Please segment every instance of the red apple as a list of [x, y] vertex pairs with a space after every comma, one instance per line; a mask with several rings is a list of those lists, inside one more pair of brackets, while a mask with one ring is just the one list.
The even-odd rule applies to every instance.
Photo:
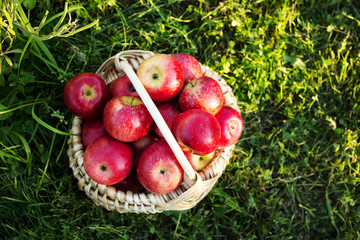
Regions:
[[158, 102], [165, 102], [170, 100], [176, 96], [181, 90], [183, 86], [184, 82], [184, 72], [178, 60], [173, 57], [169, 55], [163, 54], [156, 54], [144, 60], [139, 66], [137, 70], [137, 74], [142, 83], [149, 94], [153, 101]]
[[122, 181], [117, 183], [114, 185], [113, 186], [117, 189], [125, 192], [127, 191], [131, 191], [132, 193], [136, 193], [140, 190], [141, 186], [137, 178], [136, 173], [135, 171], [131, 171], [129, 175], [123, 180]]
[[173, 54], [172, 56], [177, 59], [180, 63], [183, 69], [184, 73], [184, 84], [185, 84], [190, 80], [192, 80], [200, 77], [203, 76], [201, 65], [197, 60], [197, 59], [192, 56], [188, 54], [183, 53], [179, 53], [177, 54]]
[[91, 142], [98, 138], [99, 137], [103, 136], [108, 135], [108, 134], [103, 123], [103, 119], [102, 118], [98, 118], [96, 119], [86, 119], [82, 127], [82, 141], [85, 148], [87, 148]]
[[155, 134], [150, 130], [145, 136], [136, 141], [130, 143], [133, 149], [134, 155], [134, 161], [133, 168], [135, 169], [137, 165], [138, 159], [143, 150], [149, 145], [153, 142], [156, 141], [154, 137]]
[[137, 93], [130, 80], [125, 74], [124, 76], [120, 77], [112, 82], [109, 87], [109, 91], [110, 95], [111, 98], [115, 96], [134, 96], [139, 97], [139, 94]]
[[91, 119], [96, 118], [101, 116], [104, 107], [109, 98], [109, 94], [107, 86], [102, 78], [95, 74], [86, 72], [87, 73], [81, 73], [75, 76], [68, 81], [65, 86], [64, 91], [64, 100], [67, 107], [73, 114], [86, 119]]
[[138, 140], [146, 135], [151, 127], [153, 119], [145, 106], [139, 97], [129, 96], [123, 96], [121, 97], [115, 97], [110, 100], [106, 105], [103, 113], [103, 117], [105, 128], [110, 135], [116, 139], [120, 141], [126, 142], [130, 142]]
[[86, 172], [89, 176], [93, 180], [100, 184], [108, 185], [112, 185], [117, 183], [125, 179], [130, 173], [132, 167], [133, 159], [133, 155], [132, 150], [129, 144], [118, 141], [109, 136], [102, 136], [93, 141], [88, 147], [85, 151], [84, 156], [84, 160], [83, 164]]
[[194, 170], [199, 172], [200, 171], [202, 170], [211, 162], [215, 155], [215, 151], [211, 152], [211, 153], [204, 156], [193, 154], [189, 152], [184, 151], [184, 153], [186, 157], [189, 161]]
[[219, 148], [222, 149], [226, 148], [228, 146], [235, 144], [240, 138], [243, 131], [244, 126], [242, 117], [239, 112], [232, 108], [228, 106], [223, 106], [219, 113], [216, 116], [217, 119], [219, 123], [221, 130], [221, 135], [219, 143]]
[[204, 110], [198, 109], [190, 109], [178, 115], [174, 122], [172, 126], [172, 130], [173, 134], [180, 146], [184, 151], [188, 151], [194, 154], [203, 156], [208, 154], [212, 152], [217, 148], [221, 133], [219, 124], [216, 118], [211, 114]]
[[[181, 112], [180, 108], [179, 108], [175, 102], [176, 101], [169, 101], [169, 102], [157, 104], [157, 107], [162, 116], [170, 129], [175, 119]], [[155, 122], [154, 121], [152, 125], [152, 129], [159, 137], [163, 138], [163, 136], [161, 132]]]
[[196, 79], [189, 81], [184, 87], [179, 96], [179, 104], [182, 111], [187, 111], [185, 110], [196, 108], [205, 110], [214, 115], [218, 113], [223, 105], [224, 101], [224, 98], [222, 90], [218, 82], [212, 78], [208, 77], [201, 77]]
[[140, 156], [139, 161], [137, 167], [137, 176], [139, 181], [141, 185], [151, 192], [157, 194], [165, 194], [170, 192], [176, 189], [182, 181], [183, 175], [183, 170], [177, 160], [171, 149], [163, 138], [159, 140], [154, 142], [145, 149]]

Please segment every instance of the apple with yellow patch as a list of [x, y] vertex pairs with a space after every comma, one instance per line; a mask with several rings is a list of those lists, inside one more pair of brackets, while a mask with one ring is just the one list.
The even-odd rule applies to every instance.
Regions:
[[113, 97], [106, 105], [104, 109], [103, 115], [103, 119], [105, 128], [110, 135], [114, 138], [120, 141], [127, 142], [132, 142], [138, 140], [146, 135], [150, 129], [152, 124], [153, 119], [142, 101], [139, 97], [129, 96], [124, 96], [120, 97]]
[[174, 98], [181, 90], [184, 84], [184, 72], [181, 65], [177, 59], [169, 55], [165, 54], [156, 54], [144, 60], [139, 66], [137, 70], [137, 74], [144, 87], [154, 102], [166, 102]]
[[214, 158], [216, 150], [204, 156], [197, 155], [186, 151], [183, 152], [194, 170], [198, 172], [202, 170], [211, 163], [212, 159]]
[[108, 88], [103, 79], [99, 76], [93, 73], [86, 72], [78, 74], [70, 79], [66, 84], [64, 88], [64, 98], [65, 104], [70, 111], [75, 115], [85, 119], [92, 119], [100, 117], [102, 114], [103, 109], [109, 98], [109, 93]]

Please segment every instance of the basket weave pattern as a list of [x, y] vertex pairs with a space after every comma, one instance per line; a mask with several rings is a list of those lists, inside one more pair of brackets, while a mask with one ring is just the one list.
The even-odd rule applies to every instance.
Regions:
[[[70, 168], [72, 169], [74, 177], [78, 180], [78, 187], [85, 192], [88, 197], [97, 205], [102, 206], [108, 210], [114, 210], [120, 213], [132, 212], [135, 213], [155, 213], [170, 210], [185, 210], [193, 207], [205, 197], [209, 193], [229, 162], [233, 152], [235, 145], [230, 146], [216, 153], [215, 157], [209, 165], [199, 173], [195, 172], [195, 179], [191, 179], [185, 174], [182, 182], [177, 189], [167, 194], [154, 194], [149, 192], [133, 193], [129, 191], [125, 192], [117, 190], [112, 186], [99, 184], [91, 179], [86, 173], [83, 165], [84, 153], [84, 148], [81, 137], [82, 124], [83, 120], [80, 117], [74, 116], [70, 133], [75, 135], [69, 136], [68, 143], [69, 148], [67, 152], [69, 158]], [[140, 63], [145, 59], [155, 54], [148, 51], [131, 50], [131, 51], [120, 52], [103, 63], [97, 71], [96, 74], [102, 77], [108, 85], [117, 78], [125, 74], [120, 65], [120, 61], [127, 61], [132, 67], [136, 71]], [[225, 100], [224, 105], [229, 106], [239, 111], [236, 98], [233, 94], [230, 87], [226, 83], [217, 73], [206, 66], [202, 65], [202, 69], [205, 76], [211, 77], [219, 82], [224, 94]]]

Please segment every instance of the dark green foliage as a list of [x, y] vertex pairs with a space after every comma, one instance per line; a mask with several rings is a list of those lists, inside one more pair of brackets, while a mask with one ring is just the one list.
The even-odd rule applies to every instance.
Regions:
[[[35, 44], [30, 44], [25, 54], [11, 53], [12, 67], [3, 60], [0, 83], [0, 235], [5, 239], [247, 239], [360, 239], [360, 180], [359, 145], [360, 105], [360, 6], [358, 1], [345, 0], [295, 1], [282, 0], [262, 1], [206, 1], [158, 0], [147, 1], [71, 0], [68, 6], [84, 6], [75, 14], [83, 22], [80, 27], [99, 18], [99, 24], [72, 36], [41, 41], [57, 62], [53, 63], [46, 51], [37, 51]], [[237, 98], [245, 123], [245, 130], [228, 167], [210, 194], [194, 208], [183, 212], [167, 212], [154, 215], [132, 214], [120, 214], [97, 207], [79, 190], [68, 165], [66, 139], [72, 116], [63, 103], [63, 87], [71, 76], [84, 71], [95, 72], [102, 62], [118, 52], [132, 49], [150, 50], [159, 53], [187, 52], [222, 75], [231, 87]], [[35, 9], [27, 10], [32, 26], [38, 26], [45, 11], [49, 9], [49, 17], [64, 10], [62, 1], [37, 1]], [[23, 50], [29, 38], [19, 30], [11, 48]], [[29, 9], [35, 1], [24, 1], [25, 9]], [[48, 25], [49, 31], [54, 27], [55, 23]]]

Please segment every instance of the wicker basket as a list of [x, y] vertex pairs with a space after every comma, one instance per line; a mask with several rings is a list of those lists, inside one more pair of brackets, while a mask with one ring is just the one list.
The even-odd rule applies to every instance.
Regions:
[[[158, 111], [151, 99], [147, 98], [142, 91], [136, 84], [141, 84], [135, 73], [136, 70], [141, 62], [154, 54], [154, 52], [135, 50], [121, 52], [110, 58], [102, 64], [96, 73], [104, 79], [108, 85], [117, 78], [126, 74], [129, 77], [138, 93], [159, 127], [169, 145], [173, 150], [180, 164], [184, 170], [184, 176], [183, 181], [178, 188], [167, 194], [154, 194], [149, 192], [133, 193], [129, 191], [125, 192], [116, 189], [112, 186], [102, 185], [94, 181], [86, 174], [83, 164], [84, 148], [82, 143], [81, 134], [82, 118], [74, 116], [70, 133], [75, 135], [70, 136], [68, 140], [69, 148], [67, 152], [74, 177], [78, 180], [78, 185], [96, 205], [100, 205], [109, 210], [115, 210], [120, 213], [130, 212], [137, 213], [155, 213], [170, 210], [185, 210], [193, 207], [205, 197], [209, 193], [229, 162], [233, 152], [235, 145], [230, 146], [222, 150], [217, 152], [211, 163], [204, 169], [200, 172], [195, 172], [184, 156], [178, 156], [180, 147], [174, 142], [174, 138], [167, 126], [160, 127], [159, 124], [165, 123]], [[224, 105], [230, 106], [238, 111], [237, 101], [230, 88], [222, 78], [215, 72], [206, 66], [202, 66], [204, 76], [211, 77], [218, 81], [223, 91], [225, 99]]]

